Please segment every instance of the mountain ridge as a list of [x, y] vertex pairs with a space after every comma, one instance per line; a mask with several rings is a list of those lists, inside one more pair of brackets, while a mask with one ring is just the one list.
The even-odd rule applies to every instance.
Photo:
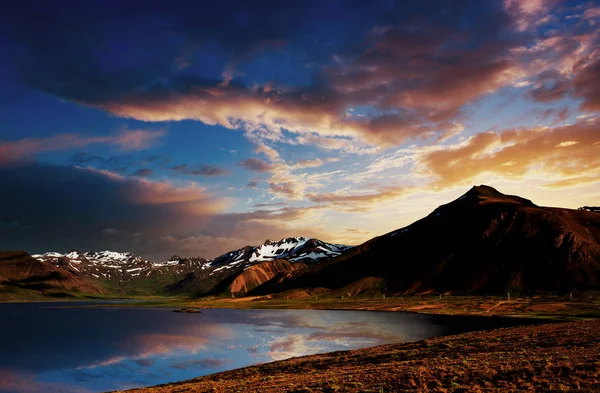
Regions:
[[[520, 196], [504, 194], [490, 186], [480, 185], [473, 187], [456, 199], [438, 207], [426, 216], [409, 225], [376, 237], [354, 247], [328, 243], [305, 237], [290, 237], [275, 241], [268, 239], [258, 246], [247, 246], [228, 252], [210, 260], [199, 257], [184, 258], [174, 255], [166, 261], [152, 262], [131, 253], [120, 253], [112, 251], [55, 253], [37, 254], [32, 260], [44, 264], [43, 269], [25, 257], [30, 265], [37, 269], [57, 271], [83, 288], [102, 293], [203, 296], [212, 295], [275, 295], [300, 289], [307, 293], [315, 291], [352, 296], [371, 293], [406, 294], [446, 293], [457, 294], [500, 293], [510, 291], [524, 292], [600, 289], [600, 215], [592, 209], [569, 209], [539, 206]], [[4, 276], [0, 273], [0, 282], [7, 282], [9, 264], [3, 264]], [[81, 282], [88, 277], [89, 285]]]
[[586, 289], [600, 287], [600, 217], [597, 213], [570, 209], [541, 207], [524, 198], [503, 194], [488, 186], [476, 186], [455, 200], [441, 206], [425, 217], [407, 226], [374, 238], [323, 264], [297, 271], [279, 282], [271, 282], [256, 290], [255, 294], [279, 292], [294, 289], [323, 287], [332, 290], [353, 290], [355, 283], [368, 278], [391, 294], [446, 293], [466, 294], [475, 293], [500, 293], [508, 291], [569, 291], [575, 288]]
[[226, 253], [211, 260], [200, 257], [181, 257], [174, 255], [166, 261], [153, 262], [129, 252], [119, 252], [106, 250], [81, 252], [77, 250], [72, 250], [66, 253], [51, 252], [31, 255], [34, 259], [55, 269], [63, 269], [68, 272], [86, 277], [107, 287], [109, 292], [115, 292], [126, 295], [147, 294], [188, 294], [199, 296], [222, 292], [240, 293], [253, 288], [281, 273], [285, 273], [304, 267], [306, 263], [318, 263], [323, 260], [339, 255], [351, 247], [343, 245], [327, 243], [317, 239], [302, 237], [289, 237], [276, 241], [269, 239], [257, 246], [248, 246]]

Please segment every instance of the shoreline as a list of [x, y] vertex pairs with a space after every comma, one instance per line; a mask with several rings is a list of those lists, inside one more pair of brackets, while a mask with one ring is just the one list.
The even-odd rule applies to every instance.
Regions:
[[517, 389], [521, 391], [599, 391], [600, 385], [600, 320], [594, 320], [513, 327], [437, 337], [416, 342], [384, 345], [348, 351], [339, 351], [294, 358], [221, 372], [183, 381], [125, 391], [132, 393], [205, 392], [259, 392], [272, 393], [353, 392], [454, 391], [474, 391], [501, 392]]
[[[509, 301], [505, 297], [493, 296], [444, 296], [441, 300], [438, 296], [422, 295], [375, 298], [359, 297], [342, 299], [330, 297], [291, 299], [264, 297], [216, 298], [206, 298], [164, 297], [94, 298], [28, 300], [0, 302], [0, 304], [39, 304], [56, 303], [56, 307], [108, 307], [169, 308], [173, 309], [188, 308], [261, 309], [295, 309], [341, 311], [360, 311], [401, 312], [434, 315], [472, 316], [525, 318], [558, 321], [570, 321], [594, 319], [600, 319], [600, 293], [593, 292], [572, 299], [558, 295], [541, 295], [513, 298]], [[79, 305], [75, 303], [91, 303]]]
[[[525, 318], [536, 318], [558, 320], [600, 319], [600, 294], [593, 293], [576, 299], [570, 299], [563, 296], [551, 295], [512, 298], [509, 302], [506, 298], [494, 296], [446, 296], [441, 299], [429, 295], [417, 296], [387, 297], [386, 299], [366, 298], [341, 299], [324, 297], [320, 299], [277, 299], [262, 297], [202, 299], [171, 298], [135, 299], [119, 299], [132, 301], [123, 303], [105, 303], [106, 306], [188, 308], [281, 309], [295, 309], [402, 312], [436, 315], [491, 316]], [[102, 300], [92, 300], [96, 303], [88, 307], [102, 306]]]
[[[596, 338], [600, 333], [600, 297], [595, 292], [571, 299], [556, 295], [550, 295], [514, 298], [509, 301], [497, 296], [445, 296], [441, 299], [431, 295], [391, 297], [383, 299], [357, 297], [349, 299], [328, 298], [278, 299], [264, 297], [200, 299], [153, 297], [110, 299], [73, 299], [15, 302], [9, 304], [60, 303], [56, 307], [122, 307], [174, 309], [183, 307], [280, 310], [295, 309], [416, 313], [441, 316], [506, 317], [541, 320], [539, 324], [470, 332], [457, 335], [443, 335], [417, 342], [384, 345], [353, 350], [312, 355], [256, 365], [157, 386], [127, 390], [132, 393], [163, 393], [181, 391], [216, 392], [287, 392], [292, 393], [347, 392], [390, 392], [411, 391], [425, 387], [427, 391], [484, 391], [498, 392], [514, 389], [529, 391], [561, 390], [573, 383], [600, 390], [600, 341]], [[584, 370], [574, 379], [556, 377], [542, 362], [524, 362], [521, 357], [510, 365], [503, 361], [503, 357], [510, 356], [516, 347], [520, 352], [524, 343], [527, 347], [527, 353], [567, 368]], [[514, 374], [528, 374], [528, 378], [506, 381], [499, 387], [496, 374], [498, 368], [506, 372], [508, 378]], [[553, 336], [551, 351], [545, 342], [522, 342], [517, 339], [520, 335], [541, 339], [549, 334]], [[464, 367], [465, 358], [470, 365], [472, 354], [482, 355], [489, 366]], [[595, 352], [582, 362], [574, 363], [570, 359], [581, 355], [580, 351]], [[440, 385], [436, 373], [423, 371], [424, 366], [451, 378]], [[410, 381], [413, 385], [398, 388], [398, 378]], [[471, 337], [478, 337], [477, 349], [473, 351]], [[582, 347], [576, 341], [587, 337], [591, 339]], [[375, 380], [363, 370], [369, 370], [379, 379]], [[466, 379], [451, 379], [457, 372]], [[72, 302], [89, 302], [94, 304], [78, 305]], [[499, 339], [504, 347], [498, 351]], [[340, 373], [348, 378], [339, 380]], [[527, 386], [532, 377], [536, 382]], [[426, 352], [419, 358], [421, 350]]]

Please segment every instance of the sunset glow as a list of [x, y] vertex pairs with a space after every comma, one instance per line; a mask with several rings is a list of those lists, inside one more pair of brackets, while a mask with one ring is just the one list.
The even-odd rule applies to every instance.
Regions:
[[165, 258], [174, 254], [210, 258], [246, 245], [289, 236], [314, 237], [328, 242], [354, 245], [410, 223], [466, 192], [473, 184], [489, 184], [504, 193], [521, 195], [540, 205], [575, 208], [600, 202], [600, 5], [593, 1], [508, 0], [500, 1], [426, 1], [142, 2], [43, 3], [13, 2], [0, 15], [0, 183], [0, 249], [23, 249], [31, 253], [79, 250], [127, 250], [148, 258]]

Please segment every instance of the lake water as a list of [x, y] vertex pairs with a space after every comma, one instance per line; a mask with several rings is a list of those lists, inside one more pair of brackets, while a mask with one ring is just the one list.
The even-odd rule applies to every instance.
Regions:
[[447, 317], [403, 313], [300, 310], [235, 310], [217, 309], [205, 310], [200, 314], [174, 314], [171, 309], [157, 309], [121, 307], [83, 308], [62, 308], [66, 304], [31, 303], [27, 304], [0, 304], [0, 392], [37, 393], [100, 392], [166, 383], [244, 366], [303, 355], [371, 346], [381, 344], [420, 340], [433, 336], [521, 324], [525, 322], [507, 318]]

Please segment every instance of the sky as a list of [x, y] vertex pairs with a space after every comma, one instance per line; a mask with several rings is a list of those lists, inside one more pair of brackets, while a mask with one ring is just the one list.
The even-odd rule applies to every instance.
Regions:
[[23, 249], [29, 252], [112, 249], [159, 260], [172, 255], [214, 257], [232, 249], [290, 236], [315, 237], [325, 241], [353, 245], [411, 223], [459, 196], [476, 184], [487, 184], [503, 192], [527, 197], [540, 205], [574, 208], [600, 204], [600, 2], [592, 1], [512, 0], [496, 1], [179, 1], [19, 1], [4, 4], [0, 25], [0, 249]]

